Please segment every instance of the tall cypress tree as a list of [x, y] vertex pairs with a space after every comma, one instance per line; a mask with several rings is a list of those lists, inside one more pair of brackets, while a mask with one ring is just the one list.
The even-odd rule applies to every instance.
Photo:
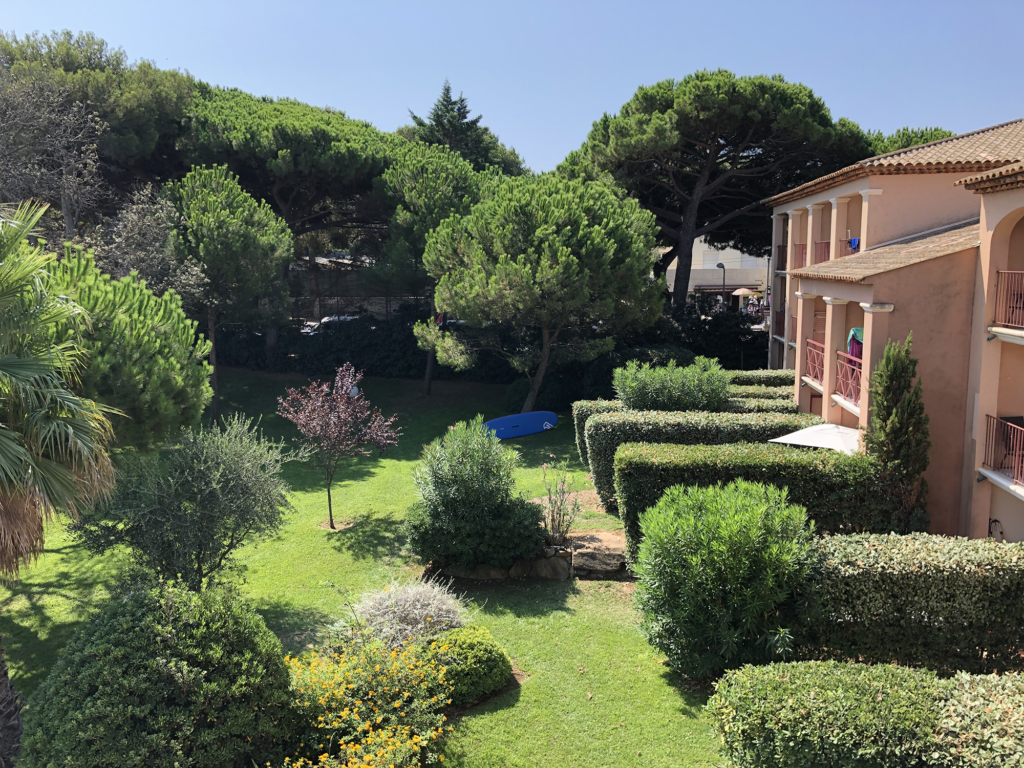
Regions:
[[926, 514], [927, 483], [922, 476], [929, 464], [930, 437], [929, 432], [929, 418], [925, 413], [921, 382], [917, 375], [917, 360], [911, 356], [912, 332], [902, 344], [889, 340], [879, 365], [870, 380], [870, 400], [872, 407], [865, 443], [867, 451], [879, 460], [883, 469], [883, 478], [891, 490], [896, 504], [896, 527], [903, 529], [916, 517]]

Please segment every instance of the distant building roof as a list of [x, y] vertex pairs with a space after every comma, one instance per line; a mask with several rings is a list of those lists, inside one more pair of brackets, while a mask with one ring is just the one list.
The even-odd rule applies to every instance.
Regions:
[[972, 248], [980, 244], [979, 219], [975, 219], [913, 236], [860, 253], [795, 270], [791, 274], [798, 277], [854, 282], [858, 282], [875, 275], [891, 271]]
[[996, 169], [959, 180], [956, 184], [962, 185], [978, 194], [1001, 191], [1003, 190], [1024, 187], [1024, 161], [1000, 167]]
[[858, 178], [879, 175], [941, 173], [980, 173], [1013, 163], [1024, 162], [1024, 118], [986, 128], [866, 159], [762, 201], [769, 206], [780, 205]]

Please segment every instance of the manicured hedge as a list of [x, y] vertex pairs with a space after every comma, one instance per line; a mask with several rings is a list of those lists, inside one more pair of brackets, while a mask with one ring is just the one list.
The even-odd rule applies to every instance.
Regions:
[[794, 389], [792, 385], [780, 386], [756, 385], [740, 385], [732, 383], [729, 388], [730, 397], [735, 398], [773, 399], [786, 400], [792, 400], [794, 396]]
[[590, 416], [600, 413], [616, 412], [626, 410], [622, 403], [616, 400], [581, 400], [573, 403], [572, 410], [575, 432], [576, 445], [582, 462], [585, 466], [589, 466], [589, 462], [586, 445], [585, 434], [585, 425]]
[[990, 539], [968, 539], [919, 534], [907, 535], [853, 535], [825, 537], [816, 542], [818, 565], [814, 579], [818, 603], [811, 625], [806, 654], [818, 658], [827, 655], [837, 658], [930, 667], [944, 674], [961, 670], [983, 674], [1024, 668], [1024, 544], [1003, 544]]
[[586, 421], [585, 438], [593, 483], [606, 509], [615, 509], [614, 468], [615, 452], [621, 444], [634, 442], [678, 444], [718, 444], [743, 442], [760, 443], [820, 423], [820, 418], [810, 414], [673, 412], [645, 411], [626, 411], [597, 414]]
[[857, 768], [974, 768], [1024, 765], [1024, 679], [1018, 675], [974, 676], [964, 673], [943, 681], [931, 671], [892, 666], [828, 662], [799, 662], [745, 667], [726, 673], [707, 705], [725, 746], [723, 750], [737, 768]]
[[780, 387], [784, 386], [793, 387], [795, 382], [795, 371], [791, 369], [777, 369], [773, 370], [760, 369], [756, 370], [739, 370], [729, 371], [732, 385], [757, 385], [773, 387]]
[[[858, 454], [851, 455], [829, 450], [802, 449], [776, 444], [735, 443], [727, 445], [624, 444], [619, 447], [614, 458], [614, 480], [619, 512], [625, 527], [628, 557], [634, 559], [640, 537], [639, 517], [658, 501], [668, 488], [679, 484], [706, 486], [742, 479], [788, 487], [790, 502], [806, 507], [819, 532], [888, 532], [893, 530], [893, 516], [886, 495], [879, 488], [879, 466], [872, 458]], [[928, 528], [925, 520], [917, 523], [917, 531]], [[775, 415], [761, 414], [761, 418]]]
[[728, 401], [723, 411], [730, 413], [788, 413], [793, 414], [798, 413], [798, 404], [794, 399], [787, 400], [775, 398], [733, 398]]

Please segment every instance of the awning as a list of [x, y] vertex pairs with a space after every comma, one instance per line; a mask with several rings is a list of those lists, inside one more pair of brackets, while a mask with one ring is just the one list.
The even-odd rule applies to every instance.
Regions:
[[859, 453], [860, 430], [833, 424], [818, 424], [769, 441], [771, 442], [810, 447], [826, 448], [849, 454]]

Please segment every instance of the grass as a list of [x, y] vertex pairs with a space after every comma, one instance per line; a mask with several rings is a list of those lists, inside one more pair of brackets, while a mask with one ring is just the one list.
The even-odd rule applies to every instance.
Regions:
[[[461, 715], [446, 762], [464, 768], [513, 768], [551, 762], [566, 766], [715, 766], [717, 745], [708, 720], [702, 713], [705, 695], [676, 687], [673, 676], [638, 631], [628, 582], [577, 581], [572, 583], [526, 582], [497, 585], [460, 585], [478, 610], [477, 617], [508, 650], [523, 678], [519, 687]], [[346, 614], [346, 601], [393, 578], [414, 578], [422, 570], [404, 549], [400, 523], [414, 499], [412, 472], [423, 445], [442, 434], [450, 424], [482, 412], [487, 418], [503, 414], [504, 386], [438, 381], [430, 398], [422, 395], [419, 381], [366, 380], [366, 396], [386, 414], [397, 413], [404, 431], [398, 447], [383, 455], [350, 461], [340, 472], [334, 488], [335, 518], [346, 526], [335, 532], [318, 527], [327, 518], [324, 480], [299, 462], [285, 465], [294, 509], [276, 538], [249, 546], [239, 553], [241, 586], [289, 651], [302, 650], [322, 626]], [[39, 684], [76, 627], [109, 599], [124, 560], [116, 554], [95, 558], [67, 538], [59, 524], [49, 527], [47, 551], [17, 585], [0, 588], [0, 627], [16, 687], [27, 694]], [[291, 440], [295, 430], [275, 414], [276, 399], [287, 387], [306, 383], [301, 377], [229, 371], [222, 376], [223, 407], [258, 417], [269, 436]], [[544, 494], [542, 463], [565, 462], [578, 489], [591, 487], [575, 449], [571, 418], [562, 413], [557, 429], [511, 442], [524, 458], [516, 484], [529, 498]], [[619, 519], [591, 509], [577, 525], [582, 528], [621, 528]]]

